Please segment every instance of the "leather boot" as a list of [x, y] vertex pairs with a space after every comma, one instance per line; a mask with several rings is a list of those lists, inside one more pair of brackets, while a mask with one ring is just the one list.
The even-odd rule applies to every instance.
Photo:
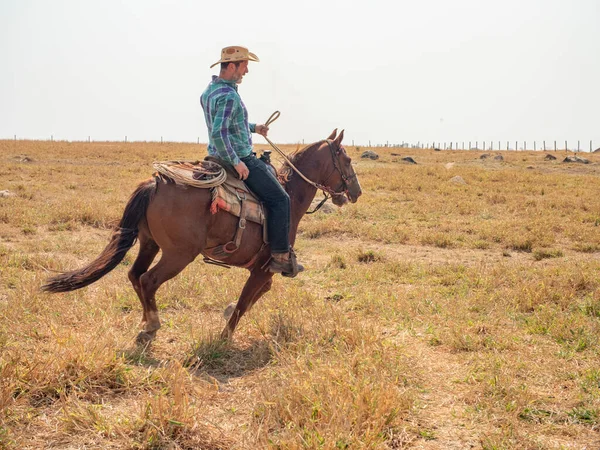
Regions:
[[272, 258], [269, 264], [268, 268], [270, 272], [280, 273], [284, 276], [293, 278], [300, 272], [304, 271], [304, 267], [297, 262], [295, 254], [291, 249], [289, 253], [273, 253]]

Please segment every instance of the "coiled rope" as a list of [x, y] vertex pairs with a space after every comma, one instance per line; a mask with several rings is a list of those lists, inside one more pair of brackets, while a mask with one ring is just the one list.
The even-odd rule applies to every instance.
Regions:
[[227, 174], [224, 168], [218, 164], [210, 161], [161, 161], [153, 163], [153, 167], [161, 174], [173, 180], [175, 183], [189, 185], [194, 187], [207, 189], [221, 185], [227, 179]]

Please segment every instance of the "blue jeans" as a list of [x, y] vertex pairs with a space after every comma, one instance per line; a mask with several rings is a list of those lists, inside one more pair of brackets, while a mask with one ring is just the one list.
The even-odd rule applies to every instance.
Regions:
[[275, 177], [270, 171], [265, 163], [252, 155], [240, 159], [245, 163], [249, 170], [249, 174], [245, 182], [252, 191], [263, 203], [267, 211], [267, 231], [272, 253], [287, 253], [289, 249], [290, 209], [290, 200], [289, 196]]

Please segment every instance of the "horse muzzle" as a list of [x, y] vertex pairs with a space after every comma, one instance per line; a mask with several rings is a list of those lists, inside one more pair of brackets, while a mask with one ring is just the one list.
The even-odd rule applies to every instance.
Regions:
[[362, 191], [360, 185], [356, 179], [355, 183], [352, 183], [348, 188], [346, 195], [348, 199], [351, 203], [356, 203], [358, 199], [362, 194]]

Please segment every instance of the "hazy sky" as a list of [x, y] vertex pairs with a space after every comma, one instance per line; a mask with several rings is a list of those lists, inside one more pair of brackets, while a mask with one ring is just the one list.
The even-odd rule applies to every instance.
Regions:
[[446, 141], [507, 141], [570, 142], [581, 140], [582, 149], [589, 149], [590, 139], [600, 148], [600, 0], [455, 0], [283, 1], [158, 1], [0, 0], [0, 137], [78, 140], [144, 140], [207, 141], [207, 133], [198, 97], [218, 69], [208, 67], [219, 59], [222, 46], [244, 45], [260, 57], [261, 63], [252, 63], [239, 91], [254, 122], [263, 123], [275, 109], [283, 114], [271, 128], [270, 137], [277, 142], [313, 141], [326, 137], [335, 127], [346, 129], [346, 144]]

